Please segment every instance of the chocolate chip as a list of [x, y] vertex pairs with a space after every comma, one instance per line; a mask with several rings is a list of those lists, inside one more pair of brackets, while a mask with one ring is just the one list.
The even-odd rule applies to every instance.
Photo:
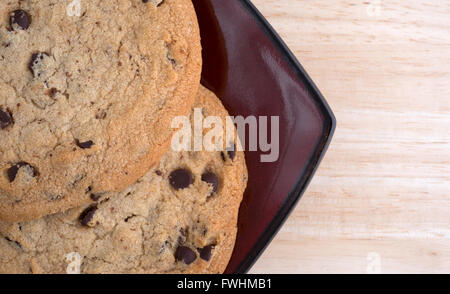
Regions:
[[46, 93], [49, 97], [54, 98], [56, 95], [58, 91], [56, 88], [51, 88], [50, 90], [49, 88], [46, 92]]
[[19, 168], [19, 166], [17, 165], [13, 165], [15, 166], [10, 167], [7, 172], [9, 181], [12, 182], [14, 181], [18, 172]]
[[219, 180], [216, 174], [212, 172], [204, 172], [201, 179], [205, 182], [212, 185], [213, 189], [210, 196], [213, 194], [217, 192], [219, 185]]
[[198, 251], [200, 255], [200, 258], [206, 261], [209, 261], [211, 258], [211, 254], [213, 247], [212, 245], [209, 245], [202, 248], [199, 248]]
[[90, 194], [90, 198], [94, 201], [98, 201], [101, 197], [101, 195], [97, 194]]
[[37, 173], [34, 167], [29, 164], [25, 162], [20, 162], [10, 167], [7, 172], [9, 181], [12, 183], [15, 179], [20, 168], [27, 166], [30, 168], [31, 172], [31, 176], [34, 177], [38, 174]]
[[[236, 146], [233, 142], [233, 145], [226, 148], [227, 154], [229, 158], [233, 161], [236, 155]], [[223, 161], [226, 162], [226, 156], [224, 152], [221, 152], [221, 156]]]
[[1, 129], [5, 129], [6, 128], [14, 123], [12, 115], [10, 111], [8, 110], [0, 109], [0, 127]]
[[35, 72], [34, 70], [34, 66], [38, 65], [44, 58], [46, 55], [48, 58], [49, 54], [45, 52], [39, 52], [37, 53], [33, 53], [31, 59], [29, 63], [29, 69], [34, 76], [40, 76], [40, 73]]
[[96, 212], [98, 208], [97, 205], [91, 205], [82, 212], [79, 218], [80, 223], [84, 226], [89, 226], [89, 223], [92, 219]]
[[236, 146], [234, 143], [233, 146], [228, 147], [227, 150], [228, 157], [233, 161], [235, 157], [236, 153]]
[[138, 215], [133, 214], [129, 216], [124, 219], [125, 222], [127, 222], [131, 219], [137, 216]]
[[90, 140], [85, 142], [80, 142], [77, 138], [76, 143], [76, 145], [81, 148], [83, 149], [87, 149], [91, 148], [94, 144], [94, 142]]
[[177, 190], [184, 189], [188, 187], [192, 184], [194, 183], [194, 178], [191, 172], [185, 169], [177, 169], [170, 174], [169, 179], [170, 184]]
[[17, 10], [13, 12], [12, 13], [10, 17], [10, 23], [11, 29], [14, 29], [14, 25], [18, 25], [16, 26], [23, 30], [24, 30], [28, 29], [31, 23], [31, 18], [30, 14], [23, 10]]
[[161, 176], [162, 176], [162, 172], [159, 170], [157, 170], [155, 171], [156, 175]]
[[179, 246], [176, 251], [175, 254], [175, 259], [178, 261], [182, 261], [186, 264], [188, 265], [195, 261], [197, 257], [194, 251], [192, 250], [188, 247], [184, 246]]

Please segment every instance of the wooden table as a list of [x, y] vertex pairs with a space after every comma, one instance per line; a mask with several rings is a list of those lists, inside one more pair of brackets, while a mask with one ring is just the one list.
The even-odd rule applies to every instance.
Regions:
[[253, 273], [450, 273], [450, 0], [370, 0], [366, 1], [322, 0], [252, 0], [279, 33], [298, 58], [329, 102], [337, 117], [338, 125], [333, 142], [316, 175], [300, 203], [280, 232], [250, 272]]

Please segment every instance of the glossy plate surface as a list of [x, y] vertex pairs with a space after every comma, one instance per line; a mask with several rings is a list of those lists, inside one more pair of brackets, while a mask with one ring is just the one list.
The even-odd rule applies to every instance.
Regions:
[[232, 115], [253, 116], [280, 116], [280, 144], [279, 159], [272, 163], [261, 163], [260, 158], [261, 152], [246, 152], [246, 158], [249, 171], [248, 187], [240, 210], [239, 221], [239, 231], [235, 249], [226, 273], [246, 273], [274, 236], [304, 192], [329, 144], [335, 127], [335, 118], [324, 99], [302, 67], [266, 21], [248, 0], [193, 0], [199, 19], [202, 38], [204, 63], [202, 83], [218, 95]]

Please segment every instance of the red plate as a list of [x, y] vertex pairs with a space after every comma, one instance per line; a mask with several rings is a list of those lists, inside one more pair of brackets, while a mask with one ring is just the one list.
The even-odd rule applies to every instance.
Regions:
[[232, 115], [253, 116], [280, 116], [280, 149], [278, 161], [271, 163], [260, 163], [261, 152], [246, 152], [246, 158], [249, 171], [249, 182], [240, 211], [239, 220], [239, 232], [234, 252], [226, 273], [246, 273], [275, 235], [304, 192], [329, 144], [336, 125], [335, 118], [327, 103], [300, 64], [268, 23], [249, 1], [241, 0], [193, 0], [199, 19], [202, 38], [204, 65], [203, 70], [202, 83], [218, 95]]

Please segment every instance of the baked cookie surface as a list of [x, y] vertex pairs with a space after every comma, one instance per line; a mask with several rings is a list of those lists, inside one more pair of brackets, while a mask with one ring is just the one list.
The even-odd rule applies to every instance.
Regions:
[[198, 24], [191, 0], [88, 0], [13, 0], [0, 2], [0, 219], [11, 221], [23, 221], [58, 212], [87, 203], [91, 193], [117, 192], [131, 185], [157, 163], [168, 147], [173, 133], [169, 125], [174, 117], [188, 114], [198, 90], [201, 67], [201, 48]]
[[[0, 273], [61, 273], [70, 272], [93, 273], [223, 273], [231, 256], [236, 237], [238, 212], [247, 181], [247, 171], [243, 152], [231, 151], [184, 151], [178, 152], [170, 150], [157, 165], [135, 184], [119, 193], [96, 197], [96, 203], [28, 222], [14, 223], [0, 222]], [[217, 98], [207, 90], [201, 89], [195, 105], [206, 116], [216, 116], [223, 118], [228, 114]]]

